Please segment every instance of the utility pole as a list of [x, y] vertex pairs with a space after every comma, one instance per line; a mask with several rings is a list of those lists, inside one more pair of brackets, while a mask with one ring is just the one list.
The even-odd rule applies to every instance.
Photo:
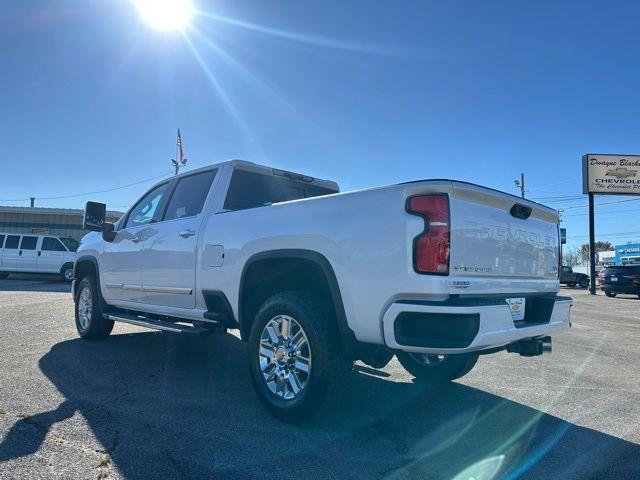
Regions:
[[589, 291], [591, 295], [596, 295], [596, 268], [595, 263], [596, 259], [595, 244], [595, 236], [594, 213], [594, 193], [588, 193], [589, 201], [589, 256], [590, 266], [589, 270], [590, 282]]
[[514, 182], [515, 186], [520, 188], [521, 192], [521, 196], [524, 200], [525, 196], [525, 178], [524, 173], [521, 173], [521, 179], [519, 180], [514, 180]]

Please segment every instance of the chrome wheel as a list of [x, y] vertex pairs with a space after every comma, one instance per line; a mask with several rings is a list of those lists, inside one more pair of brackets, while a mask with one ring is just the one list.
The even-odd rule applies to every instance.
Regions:
[[88, 328], [92, 317], [93, 305], [91, 289], [85, 286], [83, 286], [78, 298], [78, 318], [80, 326], [83, 331]]
[[63, 274], [65, 280], [69, 281], [73, 280], [74, 276], [74, 273], [73, 268], [69, 268], [64, 271]]
[[259, 355], [260, 369], [265, 383], [272, 393], [284, 399], [289, 400], [297, 398], [307, 385], [310, 377], [311, 363], [311, 351], [308, 339], [300, 324], [294, 318], [284, 315], [279, 315], [268, 321], [262, 332], [260, 339]]
[[446, 355], [425, 354], [419, 353], [411, 353], [410, 355], [415, 361], [421, 365], [432, 367], [441, 365], [445, 361]]

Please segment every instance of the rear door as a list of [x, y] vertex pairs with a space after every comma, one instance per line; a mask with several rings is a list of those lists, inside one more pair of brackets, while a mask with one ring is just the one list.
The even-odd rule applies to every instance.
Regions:
[[19, 271], [19, 257], [18, 253], [19, 251], [20, 235], [7, 235], [3, 252], [3, 270], [8, 271]]
[[145, 243], [142, 258], [142, 286], [144, 293], [143, 303], [179, 308], [195, 308], [195, 293], [196, 265], [198, 242], [198, 232], [201, 224], [205, 203], [218, 169], [214, 169], [181, 177], [175, 185], [161, 220], [150, 227], [150, 234]]
[[31, 272], [37, 272], [37, 262], [38, 258], [37, 249], [40, 240], [39, 236], [23, 235], [21, 239], [18, 254], [18, 266], [20, 271]]
[[38, 272], [51, 273], [56, 273], [60, 272], [62, 266], [65, 262], [67, 257], [67, 250], [58, 238], [45, 236], [43, 237], [39, 252], [37, 266]]

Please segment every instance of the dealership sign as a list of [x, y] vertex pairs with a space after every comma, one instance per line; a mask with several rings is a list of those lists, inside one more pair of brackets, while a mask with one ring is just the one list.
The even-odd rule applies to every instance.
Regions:
[[640, 195], [640, 155], [587, 154], [582, 157], [583, 163], [583, 193], [608, 194], [627, 194]]

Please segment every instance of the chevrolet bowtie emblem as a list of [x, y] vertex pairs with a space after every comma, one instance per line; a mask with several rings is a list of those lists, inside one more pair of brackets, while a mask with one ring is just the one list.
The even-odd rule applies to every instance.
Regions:
[[635, 177], [638, 171], [629, 169], [625, 167], [617, 167], [615, 168], [611, 168], [606, 171], [606, 176], [614, 176], [618, 178], [624, 178]]

